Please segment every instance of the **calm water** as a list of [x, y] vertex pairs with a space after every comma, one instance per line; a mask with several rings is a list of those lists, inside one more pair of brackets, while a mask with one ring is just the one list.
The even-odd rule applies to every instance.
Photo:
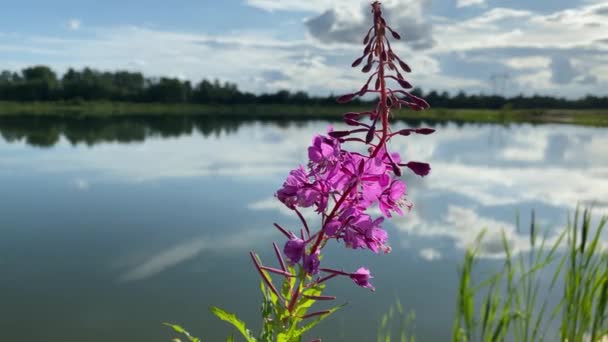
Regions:
[[[270, 123], [175, 119], [72, 120], [62, 121], [6, 119], [0, 120], [0, 341], [168, 341], [170, 333], [159, 324], [164, 321], [178, 322], [209, 341], [217, 341], [231, 330], [208, 313], [208, 305], [218, 305], [235, 312], [258, 329], [258, 277], [251, 266], [247, 251], [256, 250], [271, 264], [271, 241], [282, 237], [271, 227], [274, 221], [290, 226], [296, 220], [272, 198], [289, 170], [306, 159], [306, 148], [314, 133], [326, 131], [327, 122]], [[596, 214], [608, 214], [608, 130], [564, 125], [488, 125], [448, 123], [436, 126], [436, 135], [403, 138], [392, 146], [408, 159], [432, 162], [433, 174], [423, 179], [407, 176], [410, 198], [416, 204], [412, 212], [387, 224], [394, 252], [386, 256], [331, 247], [325, 260], [328, 264], [349, 269], [365, 264], [372, 269], [377, 293], [358, 288], [345, 278], [330, 285], [329, 293], [350, 304], [333, 318], [320, 325], [316, 335], [328, 341], [374, 341], [379, 318], [396, 298], [416, 314], [415, 331], [420, 340], [446, 340], [451, 328], [458, 265], [464, 249], [484, 226], [490, 229], [482, 249], [488, 258], [482, 267], [500, 264], [500, 228], [517, 250], [526, 251], [529, 231], [515, 226], [516, 213], [522, 213], [522, 228], [528, 224], [527, 216], [533, 208], [545, 229], [559, 229], [577, 202], [596, 204]]]

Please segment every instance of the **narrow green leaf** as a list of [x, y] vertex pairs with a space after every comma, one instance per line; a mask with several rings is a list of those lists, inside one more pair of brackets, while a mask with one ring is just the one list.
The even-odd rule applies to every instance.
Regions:
[[237, 318], [235, 314], [228, 312], [218, 307], [213, 306], [209, 308], [211, 312], [220, 319], [233, 325], [243, 336], [248, 342], [255, 342], [256, 340], [251, 334], [251, 333], [246, 327], [244, 322]]
[[175, 324], [164, 322], [162, 324], [171, 328], [176, 332], [185, 336], [189, 341], [194, 342], [198, 342], [202, 341], [198, 338], [193, 336], [192, 337], [190, 333], [180, 326]]
[[292, 333], [289, 336], [290, 339], [287, 341], [291, 341], [293, 339], [298, 338], [303, 334], [314, 327], [324, 319], [338, 310], [346, 306], [346, 302], [345, 304], [340, 305], [329, 310], [329, 312], [325, 314], [319, 316], [309, 323], [298, 329], [294, 329]]

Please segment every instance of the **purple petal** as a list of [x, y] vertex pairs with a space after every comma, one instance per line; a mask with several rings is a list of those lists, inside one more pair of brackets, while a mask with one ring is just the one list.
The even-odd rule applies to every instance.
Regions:
[[284, 247], [284, 252], [287, 257], [291, 263], [298, 263], [301, 258], [303, 254], [305, 246], [305, 241], [294, 236], [289, 240], [287, 241]]
[[350, 277], [357, 285], [362, 287], [371, 289], [373, 291], [376, 289], [370, 284], [368, 279], [373, 278], [370, 274], [369, 270], [363, 267], [361, 267], [354, 273], [350, 273]]
[[313, 253], [315, 254], [305, 256], [304, 263], [304, 269], [308, 274], [313, 275], [318, 273], [319, 269], [320, 262], [319, 258], [318, 253]]

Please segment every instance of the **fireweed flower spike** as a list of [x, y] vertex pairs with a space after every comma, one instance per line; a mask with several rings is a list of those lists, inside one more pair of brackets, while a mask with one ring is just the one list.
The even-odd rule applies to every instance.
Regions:
[[[352, 129], [336, 132], [330, 127], [327, 134], [314, 136], [308, 151], [308, 163], [291, 171], [276, 195], [277, 199], [296, 214], [301, 225], [290, 230], [275, 223], [275, 227], [286, 237], [282, 252], [275, 243], [273, 246], [280, 268], [263, 266], [256, 253], [250, 253], [256, 269], [260, 273], [265, 300], [263, 307], [264, 329], [263, 336], [280, 336], [283, 341], [300, 341], [302, 332], [306, 330], [298, 323], [307, 318], [324, 318], [336, 309], [311, 312], [306, 312], [317, 299], [330, 300], [336, 297], [321, 296], [326, 281], [342, 276], [350, 278], [356, 285], [373, 291], [371, 271], [363, 266], [352, 272], [323, 267], [330, 261], [323, 259], [323, 247], [332, 240], [343, 243], [346, 248], [370, 250], [374, 253], [389, 252], [388, 235], [382, 226], [384, 219], [407, 212], [413, 206], [405, 198], [407, 186], [401, 178], [403, 166], [419, 176], [426, 176], [431, 170], [427, 163], [415, 161], [404, 161], [397, 151], [390, 151], [389, 144], [392, 138], [431, 134], [435, 131], [430, 128], [412, 128], [392, 131], [389, 122], [391, 111], [405, 107], [418, 111], [430, 107], [426, 101], [408, 92], [412, 85], [403, 77], [412, 70], [392, 49], [389, 39], [401, 39], [400, 35], [391, 28], [383, 17], [380, 1], [371, 4], [373, 23], [363, 41], [363, 54], [352, 63], [353, 68], [362, 66], [361, 71], [369, 75], [363, 86], [355, 92], [341, 96], [336, 100], [341, 104], [367, 94], [378, 96], [378, 102], [372, 110], [344, 113], [344, 123]], [[299, 208], [313, 208], [319, 215], [319, 222], [308, 222]], [[283, 286], [274, 286], [271, 275], [283, 277]], [[369, 209], [377, 205], [381, 212], [381, 217], [373, 217]], [[356, 150], [348, 150], [345, 144], [364, 144]], [[356, 151], [368, 151], [364, 155]]]
[[[383, 17], [380, 2], [372, 3], [373, 24], [363, 41], [364, 47], [363, 54], [352, 63], [353, 68], [363, 64], [362, 72], [367, 73], [373, 71], [365, 83], [358, 91], [340, 96], [337, 100], [341, 104], [367, 94], [376, 94], [379, 101], [373, 110], [365, 112], [349, 112], [344, 115], [344, 121], [349, 126], [360, 127], [345, 131], [334, 131], [331, 127], [327, 134], [314, 136], [308, 151], [309, 161], [306, 167], [301, 166], [291, 172], [281, 188], [277, 192], [277, 198], [290, 209], [313, 207], [321, 216], [320, 229], [305, 242], [294, 235], [286, 242], [284, 250], [288, 259], [293, 263], [302, 262], [301, 267], [309, 276], [317, 273], [321, 250], [329, 239], [342, 240], [346, 247], [354, 249], [368, 249], [376, 253], [380, 251], [387, 252], [391, 249], [386, 245], [388, 235], [381, 225], [383, 217], [373, 218], [366, 211], [377, 204], [385, 218], [390, 218], [393, 213], [402, 215], [413, 206], [405, 200], [406, 183], [398, 177], [402, 174], [401, 167], [406, 167], [418, 176], [427, 176], [431, 170], [429, 164], [415, 161], [403, 162], [398, 152], [389, 152], [388, 143], [392, 138], [417, 134], [427, 135], [433, 133], [434, 129], [426, 128], [405, 129], [395, 132], [391, 131], [389, 123], [391, 111], [404, 105], [414, 110], [422, 110], [430, 107], [426, 101], [408, 92], [412, 85], [404, 78], [403, 73], [409, 73], [412, 69], [394, 52], [388, 38], [401, 39], [400, 35], [389, 26]], [[370, 154], [364, 155], [343, 148], [346, 142], [365, 143]], [[360, 286], [370, 288], [368, 281], [354, 281]]]

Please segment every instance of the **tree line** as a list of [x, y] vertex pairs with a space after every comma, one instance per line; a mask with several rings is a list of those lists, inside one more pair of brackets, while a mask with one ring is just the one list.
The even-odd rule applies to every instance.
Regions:
[[[309, 105], [328, 105], [335, 104], [335, 96], [331, 95], [326, 97], [312, 96], [303, 91], [293, 92], [281, 90], [274, 93], [256, 94], [240, 91], [235, 83], [203, 80], [196, 84], [176, 78], [163, 77], [157, 78], [145, 77], [142, 73], [129, 71], [103, 72], [86, 67], [81, 70], [70, 69], [60, 77], [48, 66], [31, 66], [23, 69], [19, 72], [4, 71], [0, 72], [0, 100], [9, 101], [88, 101], [98, 100], [153, 103], [243, 104], [286, 104]], [[425, 92], [417, 88], [412, 91], [415, 95], [423, 96], [435, 108], [480, 108], [495, 109], [510, 108], [519, 109], [542, 108], [579, 109], [591, 109], [608, 108], [608, 96], [598, 96], [590, 95], [577, 99], [570, 99], [537, 95], [527, 96], [521, 95], [508, 98], [497, 95], [467, 94], [461, 91], [454, 95], [447, 92]], [[356, 98], [355, 103], [367, 102]]]

